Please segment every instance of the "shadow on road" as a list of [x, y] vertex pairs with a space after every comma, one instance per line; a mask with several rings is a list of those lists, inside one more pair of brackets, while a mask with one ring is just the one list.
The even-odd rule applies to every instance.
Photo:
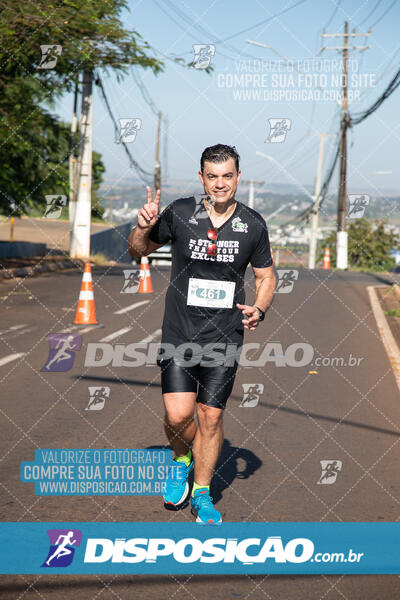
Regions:
[[[228, 439], [224, 439], [223, 445], [213, 478], [212, 486], [212, 495], [215, 503], [217, 503], [222, 499], [223, 491], [229, 487], [235, 479], [247, 479], [253, 475], [262, 465], [262, 461], [251, 451], [245, 448], [232, 446]], [[245, 462], [244, 468], [240, 468], [240, 459]]]
[[[392, 430], [374, 426], [346, 419], [342, 419], [339, 417], [333, 417], [312, 412], [306, 410], [296, 409], [265, 402], [258, 402], [257, 407], [261, 407], [275, 410], [278, 412], [284, 412], [307, 418], [311, 417], [317, 420], [326, 421], [342, 425], [364, 429], [398, 437], [400, 435], [400, 431]], [[242, 396], [231, 395], [230, 400], [242, 402]]]
[[[262, 461], [250, 450], [240, 447], [232, 446], [228, 439], [224, 439], [222, 448], [212, 481], [211, 487], [211, 491], [213, 498], [215, 504], [221, 500], [223, 495], [223, 491], [229, 487], [235, 479], [247, 479], [255, 473], [255, 471], [261, 467]], [[151, 450], [171, 449], [169, 445], [152, 445], [145, 448]], [[240, 467], [240, 459], [245, 463], [244, 468]], [[193, 483], [193, 470], [190, 475], [190, 482]]]
[[[333, 417], [321, 414], [299, 409], [291, 408], [261, 401], [256, 406], [293, 414], [307, 418], [311, 417], [315, 419], [335, 423], [339, 423], [342, 425], [364, 429], [398, 437], [400, 435], [400, 431], [393, 430], [374, 426], [346, 419], [342, 419], [338, 417]], [[84, 375], [82, 376], [76, 376], [76, 379], [117, 384], [128, 384], [138, 386], [143, 386], [161, 388], [161, 383], [155, 382], [150, 382], [142, 380], [136, 380], [123, 378], [117, 379], [113, 377], [105, 377]], [[231, 395], [230, 400], [241, 402], [243, 398], [241, 396]]]
[[143, 386], [150, 387], [161, 388], [161, 383], [155, 382], [148, 382], [150, 381], [132, 379], [111, 377], [83, 375], [84, 376], [77, 376], [74, 378], [81, 380], [95, 381], [100, 382], [116, 384], [128, 384], [134, 386]]

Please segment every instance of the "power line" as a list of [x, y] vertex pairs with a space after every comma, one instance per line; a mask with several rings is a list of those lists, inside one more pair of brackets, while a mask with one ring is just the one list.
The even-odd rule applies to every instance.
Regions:
[[[165, 9], [157, 0], [153, 0], [153, 1], [156, 5], [180, 30], [182, 29], [182, 25], [166, 10]], [[235, 59], [230, 56], [225, 55], [220, 52], [219, 53], [220, 55], [230, 60], [234, 60]], [[201, 43], [204, 41], [199, 38], [194, 36], [193, 35], [193, 39], [198, 42]]]
[[331, 23], [334, 17], [335, 17], [342, 0], [338, 0], [332, 13], [331, 16], [326, 24], [323, 29], [327, 29]]
[[[400, 86], [400, 68], [395, 76], [391, 81], [384, 92], [382, 94], [369, 109], [354, 118], [349, 115], [349, 126], [351, 126], [359, 124], [379, 108], [384, 101]], [[335, 155], [330, 168], [322, 186], [319, 206], [321, 206], [327, 195], [328, 188], [340, 155], [340, 144], [338, 142]], [[296, 218], [303, 220], [308, 217], [308, 216], [313, 209], [313, 204], [300, 215]]]
[[327, 192], [332, 178], [339, 158], [340, 143], [338, 142], [335, 154], [328, 172], [320, 191], [319, 199], [314, 200], [304, 211], [283, 225], [287, 225], [296, 222], [300, 223], [307, 220], [309, 216], [315, 208], [317, 201], [320, 209], [327, 195]]
[[[163, 145], [163, 179], [164, 185], [167, 181], [168, 175], [168, 123], [169, 125], [168, 119], [166, 115], [162, 113], [162, 121]], [[133, 78], [139, 89], [141, 93], [143, 98], [150, 108], [153, 113], [158, 117], [161, 112], [157, 107], [150, 95], [145, 85], [136, 72], [133, 67], [132, 72]]]
[[[315, 109], [316, 101], [313, 97], [311, 115], [309, 121], [308, 127], [306, 133], [297, 141], [292, 144], [298, 148], [289, 159], [288, 163], [285, 165], [288, 169], [296, 167], [297, 168], [303, 164], [308, 161], [311, 155], [305, 152], [305, 147], [300, 147], [304, 140], [310, 139], [309, 134], [313, 128], [313, 124]], [[337, 115], [337, 111], [335, 111], [328, 133], [331, 134], [333, 121], [335, 120]], [[289, 146], [288, 153], [291, 153], [292, 146]], [[302, 153], [300, 158], [297, 157], [298, 153]]]
[[[384, 101], [400, 86], [400, 68], [385, 90], [370, 108], [353, 118], [347, 112], [347, 127], [361, 123], [364, 120], [379, 108]], [[319, 200], [319, 206], [320, 208], [327, 196], [328, 189], [340, 156], [340, 140], [337, 145], [335, 154], [328, 172], [321, 189]], [[315, 208], [315, 201], [307, 209], [292, 219], [283, 224], [282, 228], [292, 223], [296, 222], [299, 224], [307, 219]], [[389, 11], [392, 7], [394, 3], [392, 3], [381, 17], [375, 24], [381, 20]]]
[[[321, 189], [319, 205], [320, 207], [327, 194], [328, 188], [336, 166], [339, 154], [339, 145], [337, 145], [334, 157], [331, 159], [332, 163]], [[304, 211], [282, 224], [282, 228], [293, 223], [300, 223], [306, 220], [315, 208], [315, 202], [313, 201]], [[305, 156], [295, 163], [295, 155], [286, 166], [289, 170], [292, 165], [297, 167], [301, 166], [304, 162], [310, 158], [309, 154], [305, 154]], [[337, 111], [334, 112], [329, 129], [329, 135], [332, 135], [333, 125], [337, 117]], [[301, 140], [307, 137], [309, 133], [306, 133], [295, 145], [299, 145]]]
[[[236, 53], [241, 57], [244, 57], [254, 59], [254, 56], [230, 46], [226, 45], [225, 42], [254, 29], [282, 15], [306, 1], [307, 0], [299, 0], [290, 6], [260, 22], [250, 27], [224, 38], [216, 39], [209, 43], [214, 44], [218, 44], [225, 45], [228, 51]], [[178, 11], [177, 6], [172, 6], [175, 13], [180, 15], [180, 17], [195, 28], [204, 35], [210, 39], [213, 37], [204, 27], [199, 26], [195, 23], [190, 22], [190, 20], [182, 10]], [[180, 57], [169, 56], [161, 51], [153, 45], [149, 46], [161, 56], [167, 60], [184, 67], [189, 66], [181, 62]], [[181, 25], [170, 13], [166, 12], [164, 8], [157, 0], [153, 0], [160, 10], [181, 29]], [[219, 52], [219, 55], [229, 60], [234, 61], [237, 59]], [[204, 41], [196, 37], [194, 39], [200, 43]], [[184, 54], [190, 54], [189, 52]]]
[[[400, 86], [400, 69], [396, 74], [380, 97], [375, 102], [371, 107], [353, 119], [347, 112], [347, 128], [360, 123], [378, 109], [381, 104]], [[321, 198], [320, 207], [326, 197], [330, 181], [331, 181], [334, 171], [340, 155], [340, 143], [338, 143], [337, 150], [332, 165], [322, 187], [321, 194]], [[309, 213], [308, 211], [306, 217]]]
[[[267, 18], [247, 28], [233, 34], [227, 37], [214, 40], [209, 43], [216, 44], [223, 44], [227, 41], [254, 29], [282, 15], [301, 4], [307, 1], [305, 0], [298, 0], [294, 4]], [[165, 11], [163, 6], [156, 0], [153, 0], [160, 10], [181, 29], [181, 25], [174, 19], [171, 14]], [[188, 16], [181, 10], [179, 11], [177, 7], [173, 5], [173, 10], [178, 14], [188, 23]], [[242, 56], [253, 58], [253, 56], [239, 51], [232, 47], [225, 46], [231, 52], [237, 52]], [[189, 23], [197, 28], [198, 31], [203, 31], [202, 35], [210, 36], [210, 34], [206, 29], [193, 23]], [[224, 55], [220, 53], [225, 58], [232, 60], [234, 60], [232, 57]], [[200, 41], [198, 37], [196, 41]]]
[[360, 98], [361, 99], [366, 93], [370, 93], [372, 89], [374, 89], [379, 82], [389, 73], [395, 69], [399, 63], [399, 61], [398, 61], [393, 65], [391, 64], [395, 56], [400, 52], [400, 48], [397, 48], [392, 55], [384, 71], [379, 77], [376, 81], [374, 86], [369, 86], [361, 93]]
[[222, 43], [227, 41], [242, 34], [252, 30], [282, 15], [301, 4], [307, 0], [299, 0], [290, 6], [260, 22], [252, 26], [242, 30], [225, 38], [216, 40], [214, 43]]
[[[175, 13], [179, 15], [181, 19], [185, 21], [188, 25], [195, 29], [203, 36], [207, 39], [211, 39], [215, 36], [204, 27], [200, 25], [195, 21], [189, 17], [187, 15], [185, 12], [168, 0], [163, 0]], [[231, 52], [238, 54], [242, 54], [238, 50], [232, 47], [225, 45], [226, 49]], [[157, 5], [159, 4], [154, 0]]]
[[396, 74], [390, 82], [385, 90], [379, 98], [367, 110], [355, 117], [350, 117], [350, 125], [356, 125], [360, 123], [377, 110], [386, 99], [399, 87], [400, 83], [400, 68]]
[[359, 25], [360, 26], [365, 22], [368, 20], [378, 7], [381, 4], [382, 0], [378, 0], [374, 7], [372, 9]]
[[[130, 166], [135, 168], [139, 176], [145, 185], [149, 185], [149, 181], [148, 177], [152, 177], [152, 173], [149, 172], [143, 169], [139, 164], [133, 157], [130, 151], [125, 142], [121, 138], [121, 143], [128, 157], [130, 162]], [[110, 117], [114, 125], [114, 128], [117, 136], [119, 136], [119, 129], [115, 118], [113, 114], [100, 76], [96, 74], [95, 84], [99, 87], [103, 99]]]
[[377, 24], [381, 22], [381, 21], [387, 14], [392, 8], [396, 2], [398, 0], [393, 0], [393, 1], [389, 7], [387, 9], [381, 16], [378, 20], [373, 23], [373, 25], [369, 26], [372, 28], [376, 26]]
[[344, 33], [322, 33], [323, 38], [344, 38], [341, 46], [328, 46], [322, 47], [321, 52], [324, 50], [338, 50], [342, 55], [342, 65], [343, 63], [341, 86], [342, 91], [341, 106], [340, 133], [340, 143], [338, 151], [338, 155], [340, 160], [339, 173], [338, 205], [337, 214], [337, 268], [342, 269], [346, 269], [348, 264], [348, 234], [346, 229], [347, 181], [347, 130], [350, 125], [348, 95], [348, 59], [350, 50], [365, 50], [369, 46], [350, 46], [350, 41], [353, 42], [353, 38], [360, 37], [370, 37], [370, 31], [363, 33], [349, 32], [348, 27], [348, 19], [344, 24]]
[[[164, 0], [174, 12], [180, 16], [187, 24], [191, 26], [195, 29], [203, 36], [207, 39], [213, 39], [214, 35], [211, 31], [207, 30], [204, 26], [199, 25], [198, 23], [193, 21], [184, 11], [180, 9], [171, 2], [171, 0]], [[253, 55], [247, 53], [232, 46], [228, 45], [223, 42], [218, 41], [218, 43], [225, 47], [228, 51], [241, 57], [253, 59]], [[236, 60], [232, 57], [226, 56], [222, 54], [220, 55], [232, 60]]]
[[335, 154], [328, 172], [320, 191], [319, 199], [315, 199], [305, 210], [291, 219], [290, 219], [279, 226], [283, 228], [288, 225], [296, 223], [298, 225], [307, 220], [310, 214], [315, 210], [316, 205], [317, 201], [320, 209], [327, 195], [327, 192], [335, 170], [338, 161], [340, 149], [340, 144], [338, 141]]
[[140, 91], [143, 98], [150, 108], [152, 110], [153, 114], [158, 115], [159, 111], [159, 110], [152, 99], [148, 91], [143, 82], [138, 76], [134, 68], [132, 68], [132, 75], [134, 80]]
[[339, 158], [340, 150], [340, 141], [338, 141], [336, 151], [334, 156], [329, 170], [323, 184], [321, 188], [320, 199], [319, 206], [321, 207], [324, 200], [325, 200], [330, 183], [332, 178]]

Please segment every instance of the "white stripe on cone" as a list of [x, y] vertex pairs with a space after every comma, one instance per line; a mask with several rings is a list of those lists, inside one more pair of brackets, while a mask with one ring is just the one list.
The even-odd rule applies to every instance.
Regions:
[[93, 291], [80, 291], [79, 298], [79, 300], [94, 300], [94, 295]]

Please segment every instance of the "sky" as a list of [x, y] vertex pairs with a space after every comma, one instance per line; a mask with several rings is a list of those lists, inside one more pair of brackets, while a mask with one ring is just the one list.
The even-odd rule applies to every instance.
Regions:
[[[293, 184], [300, 188], [314, 186], [320, 142], [319, 132], [330, 134], [325, 140], [323, 173], [327, 172], [335, 150], [340, 119], [340, 89], [341, 55], [336, 49], [326, 49], [319, 54], [323, 46], [343, 46], [343, 37], [323, 38], [321, 33], [343, 33], [344, 21], [349, 20], [349, 32], [366, 33], [371, 26], [371, 36], [350, 37], [350, 45], [370, 47], [364, 51], [352, 50], [349, 56], [349, 110], [351, 114], [362, 113], [378, 98], [400, 66], [398, 27], [400, 20], [400, 2], [391, 0], [259, 0], [253, 1], [223, 0], [133, 0], [121, 16], [125, 28], [137, 31], [154, 49], [154, 55], [165, 62], [165, 72], [156, 76], [149, 70], [135, 68], [136, 77], [142, 81], [155, 106], [168, 118], [167, 166], [164, 159], [164, 134], [162, 138], [161, 161], [163, 170], [168, 172], [168, 181], [182, 187], [182, 194], [194, 192], [201, 153], [205, 147], [218, 143], [235, 145], [241, 157], [242, 176], [247, 180], [262, 181], [265, 190], [274, 184]], [[400, 131], [399, 111], [400, 93], [398, 88], [374, 114], [350, 130], [348, 136], [348, 188], [353, 192], [379, 194], [399, 191], [398, 166]], [[142, 96], [133, 75], [129, 73], [119, 82], [114, 75], [101, 75], [113, 113], [117, 119], [141, 119], [141, 127], [129, 147], [134, 157], [145, 170], [152, 171], [154, 167], [157, 118]], [[116, 144], [114, 129], [101, 97], [95, 88], [94, 95], [93, 148], [101, 153], [106, 167], [106, 180], [124, 184], [136, 177], [120, 144]], [[194, 56], [193, 44], [213, 45], [216, 51], [210, 58], [214, 72], [208, 75], [203, 69], [183, 67], [171, 60], [175, 55], [189, 62]], [[71, 119], [72, 99], [68, 94], [56, 106], [56, 112], [67, 121]], [[284, 140], [271, 134], [269, 119], [285, 124]], [[266, 48], [250, 45], [246, 39], [270, 46]], [[331, 190], [338, 186], [335, 176]]]

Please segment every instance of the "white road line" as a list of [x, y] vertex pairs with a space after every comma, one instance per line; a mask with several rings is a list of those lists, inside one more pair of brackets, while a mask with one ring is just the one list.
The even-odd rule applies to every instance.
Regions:
[[[116, 331], [111, 333], [100, 340], [100, 342], [109, 342], [133, 330], [133, 326], [129, 326]], [[157, 329], [157, 330], [139, 342], [137, 343], [148, 343], [155, 340], [155, 338], [160, 337], [161, 333], [161, 329]], [[88, 332], [93, 330], [93, 326], [89, 326], [81, 330], [77, 329], [71, 330], [71, 327], [60, 331], [57, 333], [68, 333], [75, 332], [81, 334]]]
[[155, 341], [153, 340], [161, 335], [161, 329], [157, 329], [156, 331], [151, 334], [147, 337], [140, 341], [139, 343], [147, 343], [153, 341]]
[[57, 333], [76, 333], [81, 334], [86, 333], [90, 331], [93, 331], [99, 327], [95, 325], [90, 325], [83, 329], [79, 329], [71, 326], [63, 330], [58, 331]]
[[0, 360], [0, 366], [6, 365], [7, 364], [21, 357], [26, 355], [26, 353], [16, 353], [4, 357], [1, 359]]
[[78, 329], [78, 333], [82, 334], [87, 332], [92, 331], [96, 328], [98, 327], [96, 326], [91, 325], [83, 329], [79, 330]]
[[116, 331], [101, 339], [100, 342], [108, 342], [113, 340], [132, 330], [134, 328], [132, 327], [126, 327]]
[[393, 372], [397, 385], [400, 391], [400, 350], [391, 331], [384, 314], [377, 296], [374, 286], [368, 286], [367, 288], [372, 309], [382, 341], [391, 364]]
[[137, 302], [128, 306], [118, 310], [114, 312], [114, 314], [119, 315], [124, 314], [126, 313], [150, 302], [150, 300], [145, 300], [143, 301]]
[[[24, 335], [33, 331], [37, 328], [35, 327], [28, 327], [24, 329], [19, 329], [14, 332], [9, 332], [6, 337], [6, 339], [13, 339], [21, 335]], [[3, 339], [3, 337], [0, 338], [1, 339]]]
[[10, 328], [2, 331], [0, 331], [0, 335], [2, 335], [10, 332], [13, 331], [23, 328], [27, 326], [26, 324], [18, 324], [20, 325], [15, 325], [8, 327]]

